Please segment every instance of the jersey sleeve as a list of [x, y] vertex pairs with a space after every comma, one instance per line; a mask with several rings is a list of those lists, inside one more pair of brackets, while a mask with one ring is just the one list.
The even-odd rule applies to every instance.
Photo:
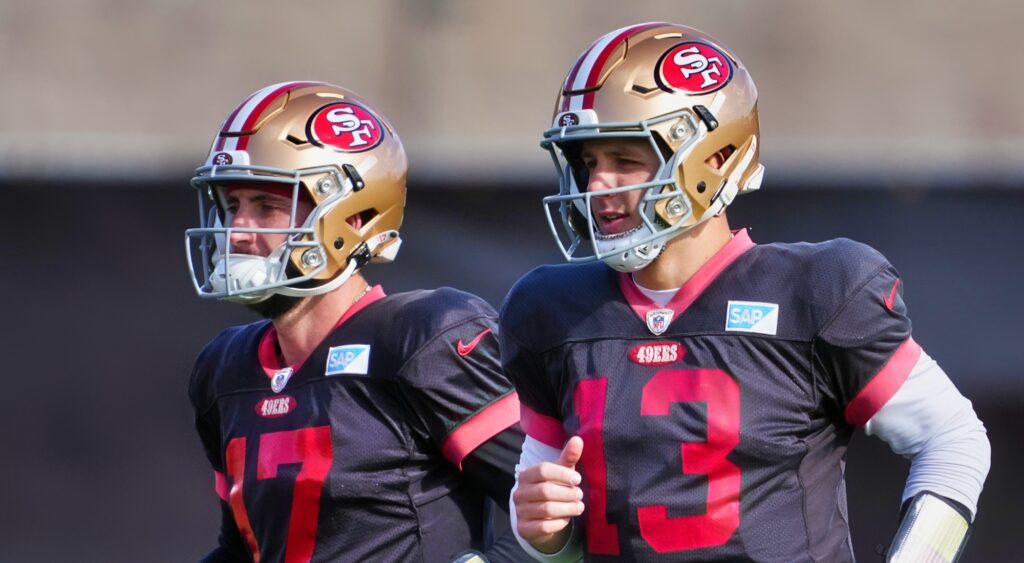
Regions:
[[457, 466], [475, 449], [519, 420], [519, 404], [517, 395], [500, 368], [494, 317], [483, 316], [462, 322], [443, 330], [424, 345], [400, 370], [399, 377], [404, 394], [421, 422], [424, 430], [441, 449], [445, 457]]
[[824, 376], [824, 391], [841, 411], [847, 423], [862, 427], [893, 396], [907, 378], [921, 353], [921, 349], [911, 336], [911, 325], [902, 296], [903, 284], [895, 269], [878, 254], [874, 253], [866, 259], [876, 259], [879, 263], [867, 277], [856, 285], [820, 331], [815, 342], [815, 361]]
[[519, 394], [521, 414], [521, 424], [526, 435], [542, 443], [560, 450], [568, 438], [562, 424], [558, 396], [555, 390], [555, 374], [549, 368], [543, 354], [534, 350], [536, 344], [526, 344], [524, 335], [539, 332], [530, 330], [530, 323], [543, 321], [540, 315], [531, 315], [520, 301], [520, 296], [524, 294], [522, 281], [510, 294], [502, 309], [500, 321], [500, 346], [502, 367]]
[[218, 562], [230, 562], [251, 560], [251, 556], [245, 546], [229, 503], [229, 490], [225, 473], [224, 460], [216, 409], [213, 403], [212, 379], [213, 375], [212, 361], [214, 342], [205, 348], [196, 361], [190, 380], [189, 395], [195, 414], [195, 426], [205, 454], [213, 470], [213, 488], [219, 500], [221, 516], [221, 523], [217, 547], [201, 561]]

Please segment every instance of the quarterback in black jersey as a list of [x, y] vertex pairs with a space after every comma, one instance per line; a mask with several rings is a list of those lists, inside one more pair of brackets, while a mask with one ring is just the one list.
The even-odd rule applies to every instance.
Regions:
[[887, 556], [892, 561], [951, 561], [960, 556], [989, 465], [989, 446], [984, 428], [969, 403], [913, 338], [898, 273], [877, 250], [845, 239], [815, 244], [755, 244], [745, 230], [731, 231], [724, 211], [737, 195], [758, 189], [761, 179], [756, 89], [745, 67], [725, 46], [697, 30], [673, 24], [651, 23], [625, 27], [602, 36], [577, 59], [560, 90], [553, 123], [540, 144], [550, 150], [561, 175], [560, 193], [544, 200], [552, 230], [570, 264], [541, 267], [525, 275], [508, 294], [499, 319], [502, 362], [519, 393], [525, 437], [512, 500], [515, 528], [524, 548], [541, 561], [852, 561], [845, 492], [845, 452], [853, 431], [861, 426], [913, 461], [903, 496], [905, 515]]
[[391, 262], [398, 251], [405, 196], [406, 157], [396, 132], [381, 114], [348, 90], [319, 82], [288, 82], [263, 88], [246, 99], [229, 115], [192, 182], [198, 193], [202, 226], [185, 232], [195, 288], [201, 296], [240, 302], [269, 319], [223, 331], [198, 355], [189, 390], [200, 437], [213, 470], [223, 515], [219, 543], [205, 561], [319, 562], [336, 561], [447, 561], [484, 555], [492, 561], [521, 561], [524, 555], [510, 529], [493, 539], [488, 497], [506, 507], [522, 436], [517, 395], [500, 370], [494, 310], [478, 297], [448, 288], [391, 295], [366, 282], [359, 270], [369, 262]]

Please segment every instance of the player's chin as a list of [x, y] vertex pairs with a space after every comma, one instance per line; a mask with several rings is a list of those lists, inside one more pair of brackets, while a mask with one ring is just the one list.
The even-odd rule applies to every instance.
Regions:
[[282, 316], [296, 307], [302, 298], [275, 294], [267, 299], [256, 303], [248, 303], [244, 306], [264, 318], [273, 320]]

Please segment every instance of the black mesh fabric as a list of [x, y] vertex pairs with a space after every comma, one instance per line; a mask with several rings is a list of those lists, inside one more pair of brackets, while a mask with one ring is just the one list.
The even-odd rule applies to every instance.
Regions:
[[[843, 471], [846, 448], [854, 429], [842, 417], [847, 404], [878, 372], [911, 331], [901, 298], [890, 309], [883, 305], [898, 275], [879, 253], [863, 245], [843, 239], [816, 244], [772, 244], [751, 247], [722, 271], [684, 311], [678, 311], [665, 333], [655, 337], [621, 292], [618, 274], [602, 264], [542, 267], [526, 275], [510, 292], [501, 313], [503, 363], [525, 406], [560, 422], [565, 434], [584, 436], [584, 459], [577, 467], [583, 474], [587, 512], [579, 520], [589, 561], [851, 561]], [[730, 300], [778, 305], [778, 323], [774, 334], [725, 330]], [[679, 345], [679, 360], [662, 365], [643, 365], [630, 356], [641, 345]], [[607, 495], [604, 519], [600, 517], [601, 492]]]
[[[232, 550], [248, 555], [238, 524], [246, 519], [263, 562], [293, 560], [297, 543], [311, 543], [311, 561], [448, 561], [467, 549], [483, 549], [485, 492], [464, 480], [455, 464], [442, 454], [445, 440], [464, 423], [513, 391], [499, 369], [496, 337], [494, 311], [482, 299], [447, 288], [390, 295], [365, 307], [335, 329], [298, 369], [281, 392], [275, 394], [257, 356], [257, 346], [269, 323], [263, 322], [227, 330], [204, 349], [197, 362], [190, 393], [197, 415], [197, 426], [213, 468], [226, 476], [227, 487], [241, 491], [241, 504], [224, 504], [226, 515], [222, 537]], [[332, 346], [369, 345], [367, 372], [325, 375]], [[294, 403], [288, 414], [270, 418], [259, 415], [258, 408], [266, 398], [289, 396]], [[483, 334], [471, 352], [461, 356], [456, 348]], [[314, 475], [310, 451], [321, 457], [323, 475]], [[232, 444], [243, 454], [232, 463], [228, 450]], [[487, 428], [491, 437], [506, 428]], [[310, 533], [298, 540], [297, 527]]]

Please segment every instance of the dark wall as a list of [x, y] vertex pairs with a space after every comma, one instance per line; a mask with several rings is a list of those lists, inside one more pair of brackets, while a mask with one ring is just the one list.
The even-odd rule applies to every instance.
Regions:
[[[254, 319], [235, 305], [197, 300], [187, 278], [182, 230], [195, 223], [194, 195], [183, 187], [162, 185], [69, 187], [64, 184], [4, 185], [2, 193], [8, 209], [0, 258], [8, 324], [2, 340], [5, 359], [4, 399], [0, 400], [0, 478], [4, 491], [0, 523], [0, 561], [185, 561], [199, 558], [215, 541], [217, 517], [212, 475], [193, 432], [186, 388], [191, 362], [202, 345], [225, 325]], [[1016, 430], [1021, 427], [1024, 354], [1017, 328], [1024, 312], [1017, 285], [1024, 275], [1016, 240], [1024, 213], [1024, 190], [800, 189], [768, 185], [758, 194], [741, 197], [730, 211], [733, 225], [750, 225], [755, 242], [820, 240], [844, 235], [871, 244], [888, 256], [902, 273], [916, 337], [972, 400], [988, 428], [993, 447], [993, 465], [966, 561], [1015, 561], [1023, 489], [1013, 470], [1024, 460]], [[539, 263], [560, 261], [543, 219], [537, 190], [490, 187], [479, 189], [412, 189], [403, 234], [406, 241], [397, 263], [367, 270], [390, 292], [449, 284], [478, 293], [497, 306], [516, 277]], [[906, 462], [890, 453], [881, 442], [858, 434], [849, 455], [850, 513], [859, 558], [874, 562], [874, 545], [888, 541], [895, 525]]]

